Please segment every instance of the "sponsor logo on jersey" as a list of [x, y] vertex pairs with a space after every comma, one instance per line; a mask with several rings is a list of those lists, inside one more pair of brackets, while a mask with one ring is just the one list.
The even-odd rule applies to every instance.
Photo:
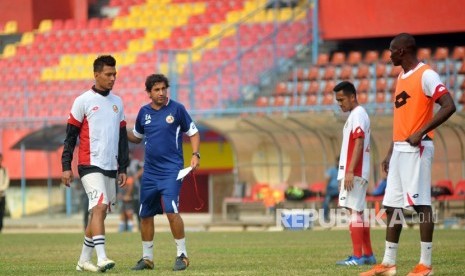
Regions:
[[151, 116], [148, 114], [146, 114], [145, 117], [145, 125], [147, 125], [151, 123]]
[[116, 113], [118, 113], [118, 107], [115, 105], [113, 105], [113, 111]]
[[166, 117], [166, 121], [169, 125], [170, 124], [174, 122], [174, 118], [171, 114]]

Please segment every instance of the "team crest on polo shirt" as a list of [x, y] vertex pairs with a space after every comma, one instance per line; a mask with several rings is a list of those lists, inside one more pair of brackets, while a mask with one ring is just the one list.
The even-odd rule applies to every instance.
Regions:
[[113, 111], [116, 113], [118, 113], [118, 107], [115, 105], [113, 105]]
[[174, 122], [174, 118], [171, 114], [166, 117], [166, 122], [170, 124]]

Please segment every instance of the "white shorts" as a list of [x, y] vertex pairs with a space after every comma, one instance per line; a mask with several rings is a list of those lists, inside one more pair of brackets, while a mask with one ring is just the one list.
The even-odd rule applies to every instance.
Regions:
[[340, 180], [340, 185], [339, 202], [339, 206], [351, 209], [358, 212], [363, 212], [366, 208], [366, 195], [368, 183], [365, 179], [361, 178], [362, 177], [355, 176], [353, 181], [354, 187], [350, 192], [344, 189], [344, 179]]
[[87, 194], [89, 200], [89, 204], [88, 209], [90, 210], [94, 207], [99, 204], [106, 204], [108, 207], [107, 212], [113, 211], [116, 207], [116, 179], [106, 176], [101, 173], [91, 173], [82, 177], [81, 180], [84, 188]]
[[433, 141], [421, 141], [421, 147], [413, 147], [405, 142], [394, 144], [393, 152], [389, 164], [389, 170], [387, 178], [387, 185], [383, 202], [383, 205], [388, 207], [403, 208], [418, 205], [431, 205], [431, 172], [434, 149]]

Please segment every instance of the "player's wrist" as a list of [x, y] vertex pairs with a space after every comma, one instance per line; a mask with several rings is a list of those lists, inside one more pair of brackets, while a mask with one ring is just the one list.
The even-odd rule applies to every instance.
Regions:
[[193, 151], [192, 156], [196, 156], [199, 160], [200, 158], [200, 153], [198, 152], [194, 152]]

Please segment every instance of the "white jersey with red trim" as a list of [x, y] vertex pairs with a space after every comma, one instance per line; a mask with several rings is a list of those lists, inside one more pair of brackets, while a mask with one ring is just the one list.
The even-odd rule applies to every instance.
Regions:
[[74, 102], [67, 122], [80, 128], [79, 140], [80, 138], [78, 165], [89, 165], [96, 166], [104, 170], [117, 170], [118, 166], [117, 160], [120, 128], [126, 125], [124, 114], [123, 105], [121, 98], [111, 93], [106, 96], [100, 94], [91, 89], [77, 97]]
[[362, 156], [359, 163], [355, 167], [354, 172], [354, 176], [358, 176], [368, 181], [370, 169], [370, 119], [365, 109], [359, 105], [351, 111], [349, 116], [346, 121], [343, 131], [343, 138], [340, 155], [338, 174], [338, 181], [344, 178], [351, 159], [355, 144], [355, 139], [362, 137], [364, 141]]

